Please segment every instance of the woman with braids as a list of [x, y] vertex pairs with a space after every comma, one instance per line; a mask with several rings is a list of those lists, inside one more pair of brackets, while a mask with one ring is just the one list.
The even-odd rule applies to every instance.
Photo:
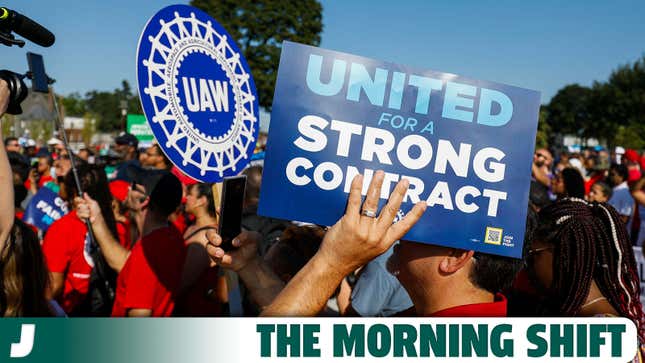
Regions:
[[[79, 316], [88, 315], [93, 312], [87, 297], [90, 286], [90, 279], [95, 262], [90, 254], [91, 242], [85, 222], [78, 217], [74, 210], [53, 223], [45, 235], [42, 247], [50, 274], [51, 282], [51, 297], [57, 300], [67, 314]], [[98, 166], [85, 164], [78, 167], [78, 175], [82, 191], [98, 202], [106, 222], [113, 236], [117, 238], [116, 222], [111, 208], [112, 204], [112, 198], [104, 170]], [[60, 194], [71, 205], [78, 194], [73, 173], [69, 172], [65, 175]], [[114, 273], [106, 270], [112, 274], [105, 277], [114, 278]]]
[[551, 185], [553, 194], [555, 194], [558, 199], [569, 197], [576, 198], [584, 198], [585, 194], [584, 179], [578, 170], [571, 167], [567, 167], [561, 171], [557, 172], [552, 181]]
[[633, 250], [617, 211], [605, 203], [588, 202], [577, 198], [565, 198], [541, 210], [539, 214], [539, 223], [531, 246], [527, 253], [528, 270], [535, 286], [544, 296], [545, 314], [565, 316], [621, 316], [631, 319], [637, 325], [641, 347], [645, 342], [645, 318], [640, 300], [640, 285]]

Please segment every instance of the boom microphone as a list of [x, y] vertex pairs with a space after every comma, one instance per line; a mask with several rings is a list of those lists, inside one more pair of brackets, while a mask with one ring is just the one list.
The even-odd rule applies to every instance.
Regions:
[[55, 37], [52, 33], [42, 26], [29, 18], [15, 11], [0, 6], [0, 29], [11, 31], [41, 46], [46, 47], [53, 45], [55, 41]]

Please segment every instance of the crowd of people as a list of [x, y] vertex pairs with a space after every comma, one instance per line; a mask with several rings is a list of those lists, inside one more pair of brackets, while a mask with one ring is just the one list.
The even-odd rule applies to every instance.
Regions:
[[[13, 138], [7, 138], [0, 150], [0, 282], [0, 312], [5, 316], [233, 316], [241, 311], [248, 316], [493, 316], [624, 316], [635, 322], [641, 341], [645, 343], [645, 316], [640, 300], [640, 282], [633, 249], [645, 240], [645, 157], [632, 150], [594, 148], [575, 153], [545, 149], [535, 150], [522, 260], [441, 246], [400, 240], [427, 210], [424, 202], [417, 203], [406, 216], [392, 223], [410, 183], [402, 179], [393, 189], [385, 206], [378, 211], [384, 172], [374, 172], [364, 199], [361, 195], [363, 175], [353, 179], [344, 216], [331, 228], [263, 217], [256, 214], [263, 168], [257, 165], [246, 168], [247, 182], [242, 223], [243, 232], [232, 241], [233, 249], [224, 250], [217, 230], [219, 211], [215, 203], [213, 185], [196, 182], [175, 169], [157, 144], [140, 151], [135, 136], [124, 133], [115, 138], [113, 149], [120, 159], [117, 164], [102, 164], [63, 146], [27, 154]], [[50, 188], [65, 200], [70, 211], [44, 231], [21, 221], [25, 206], [43, 188]], [[0, 115], [6, 110], [7, 86], [0, 80]]]

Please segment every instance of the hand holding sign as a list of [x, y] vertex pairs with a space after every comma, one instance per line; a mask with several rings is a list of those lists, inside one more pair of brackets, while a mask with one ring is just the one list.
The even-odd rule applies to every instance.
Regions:
[[378, 170], [370, 182], [365, 201], [361, 207], [361, 191], [364, 177], [360, 174], [353, 178], [345, 214], [341, 218], [327, 233], [318, 252], [298, 273], [262, 313], [263, 316], [312, 316], [318, 314], [344, 277], [350, 272], [386, 251], [393, 243], [407, 233], [423, 214], [427, 206], [422, 202], [416, 203], [409, 213], [396, 223], [392, 223], [409, 186], [409, 180], [400, 180], [389, 197], [388, 202], [382, 209], [380, 215], [376, 214], [381, 190], [385, 176], [385, 172]]
[[366, 197], [361, 210], [361, 190], [363, 183], [363, 175], [358, 175], [353, 179], [345, 215], [328, 231], [320, 248], [319, 254], [335, 269], [349, 273], [389, 249], [395, 241], [399, 240], [421, 217], [425, 211], [427, 206], [424, 202], [417, 203], [409, 213], [401, 220], [392, 224], [410, 184], [406, 178], [398, 182], [387, 203], [382, 209], [380, 215], [374, 215], [377, 209], [385, 174], [383, 171], [377, 171], [371, 181]]

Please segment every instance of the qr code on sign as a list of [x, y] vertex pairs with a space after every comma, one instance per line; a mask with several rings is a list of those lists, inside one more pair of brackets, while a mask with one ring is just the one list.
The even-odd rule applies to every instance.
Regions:
[[484, 242], [489, 244], [493, 244], [500, 245], [502, 241], [502, 237], [503, 229], [499, 228], [487, 227], [486, 229], [486, 233]]

